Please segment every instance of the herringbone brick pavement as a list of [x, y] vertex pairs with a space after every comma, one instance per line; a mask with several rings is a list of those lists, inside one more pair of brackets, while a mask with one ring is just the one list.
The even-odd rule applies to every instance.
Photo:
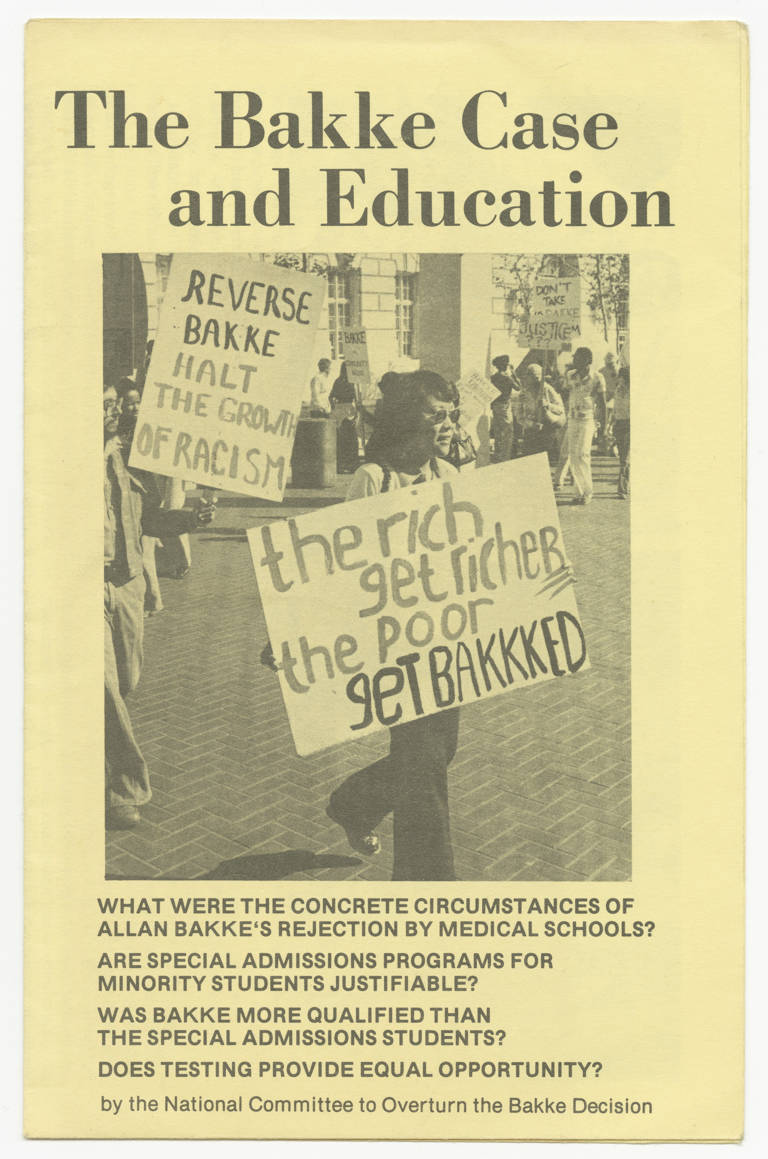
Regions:
[[[384, 880], [391, 876], [391, 823], [381, 826], [382, 854], [368, 861], [351, 852], [340, 829], [324, 816], [329, 793], [346, 775], [383, 755], [388, 745], [386, 732], [301, 759], [295, 753], [276, 676], [258, 663], [266, 632], [244, 530], [276, 515], [274, 506], [243, 506], [240, 498], [221, 501], [215, 524], [193, 538], [193, 568], [182, 581], [161, 580], [166, 611], [146, 621], [145, 662], [141, 684], [129, 703], [135, 730], [151, 769], [154, 796], [135, 831], [107, 833], [106, 866], [110, 878]], [[596, 499], [589, 508], [572, 507], [566, 494], [560, 512], [565, 542], [578, 579], [577, 599], [593, 665], [590, 671], [462, 708], [459, 748], [449, 773], [452, 826], [458, 877], [467, 880], [627, 880], [631, 846], [629, 504], [616, 498], [617, 460], [595, 458]], [[286, 492], [292, 514], [342, 498], [346, 479], [327, 492]]]

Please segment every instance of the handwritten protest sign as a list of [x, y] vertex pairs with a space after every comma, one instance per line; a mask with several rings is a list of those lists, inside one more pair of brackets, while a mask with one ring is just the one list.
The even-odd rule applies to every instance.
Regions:
[[271, 264], [254, 261], [244, 254], [174, 255], [144, 391], [129, 464], [203, 485], [279, 501], [283, 495], [301, 400], [312, 365], [315, 335], [323, 304], [325, 280]]
[[476, 453], [476, 465], [480, 467], [489, 465], [491, 455], [490, 436], [490, 412], [491, 402], [498, 397], [498, 391], [486, 376], [474, 370], [460, 379], [457, 384], [460, 397], [461, 425], [472, 437]]
[[457, 384], [459, 391], [462, 416], [472, 420], [489, 411], [491, 402], [498, 397], [498, 391], [487, 377], [476, 371], [460, 379]]
[[581, 336], [580, 313], [580, 284], [577, 276], [561, 277], [538, 275], [533, 283], [529, 316], [521, 322], [518, 335], [519, 345], [542, 349], [558, 350]]
[[301, 755], [448, 708], [539, 684], [588, 667], [585, 638], [579, 621], [570, 566], [559, 525], [546, 456], [539, 455], [356, 501], [248, 530], [249, 543], [296, 748]]
[[348, 379], [358, 387], [361, 395], [365, 395], [371, 383], [367, 338], [367, 334], [364, 328], [354, 330], [346, 330], [342, 331], [343, 352], [342, 356], [346, 366]]

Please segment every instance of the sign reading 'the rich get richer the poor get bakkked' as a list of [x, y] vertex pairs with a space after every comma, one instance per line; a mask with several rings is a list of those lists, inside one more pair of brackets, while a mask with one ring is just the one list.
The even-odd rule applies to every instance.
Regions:
[[130, 465], [215, 488], [281, 501], [285, 487], [300, 405], [313, 365], [315, 335], [325, 296], [325, 279], [237, 254], [181, 254], [173, 257], [131, 451]]
[[573, 673], [590, 666], [576, 604], [573, 573], [564, 545], [545, 455], [539, 455], [340, 505], [250, 529], [248, 538], [297, 753], [305, 755], [386, 727]]

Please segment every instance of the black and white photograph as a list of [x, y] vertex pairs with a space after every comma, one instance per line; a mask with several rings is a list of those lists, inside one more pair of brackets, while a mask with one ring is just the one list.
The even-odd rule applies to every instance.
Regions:
[[[287, 253], [194, 255], [124, 253], [103, 255], [106, 876], [110, 879], [616, 881], [631, 879], [630, 586], [630, 261], [626, 254]], [[455, 479], [479, 472], [489, 496], [487, 525], [514, 518], [535, 465], [556, 509], [560, 548], [538, 542], [534, 567], [522, 536], [524, 566], [539, 588], [576, 594], [584, 665], [565, 622], [538, 644], [533, 625], [457, 648], [458, 685], [431, 705], [422, 703], [411, 663], [411, 720], [394, 693], [407, 684], [401, 668], [380, 668], [370, 683], [361, 663], [335, 655], [350, 699], [374, 720], [369, 734], [358, 721], [336, 727], [334, 705], [296, 695], [309, 739], [301, 748], [278, 681], [281, 670], [294, 692], [306, 690], [298, 676], [321, 685], [334, 666], [328, 650], [300, 636], [301, 658], [271, 637], [248, 543], [267, 545], [298, 517], [345, 519], [344, 503]], [[434, 602], [444, 595], [405, 561], [394, 560], [390, 578], [397, 616], [379, 617], [379, 659], [421, 654], [449, 653], [444, 641], [481, 633], [484, 599], [436, 608], [442, 616], [407, 612], [417, 586]], [[499, 535], [477, 555], [451, 565], [467, 593], [491, 588], [496, 546], [522, 573], [519, 545]], [[309, 625], [327, 616], [349, 626], [358, 613], [330, 578], [297, 597]], [[379, 564], [352, 575], [372, 613]], [[373, 692], [393, 671], [395, 683], [374, 705]], [[260, 437], [282, 441], [274, 452], [254, 447]]]

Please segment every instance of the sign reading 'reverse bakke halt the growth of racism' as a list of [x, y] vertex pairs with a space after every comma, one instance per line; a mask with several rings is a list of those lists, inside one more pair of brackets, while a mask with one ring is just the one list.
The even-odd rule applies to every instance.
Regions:
[[395, 724], [576, 672], [590, 666], [574, 594], [574, 578], [564, 545], [545, 454], [262, 525], [247, 532], [297, 753], [303, 755]]
[[130, 465], [216, 488], [279, 501], [285, 489], [301, 400], [313, 361], [315, 335], [324, 300], [325, 280], [288, 268], [255, 261], [244, 254], [174, 255], [161, 312], [131, 453]]

